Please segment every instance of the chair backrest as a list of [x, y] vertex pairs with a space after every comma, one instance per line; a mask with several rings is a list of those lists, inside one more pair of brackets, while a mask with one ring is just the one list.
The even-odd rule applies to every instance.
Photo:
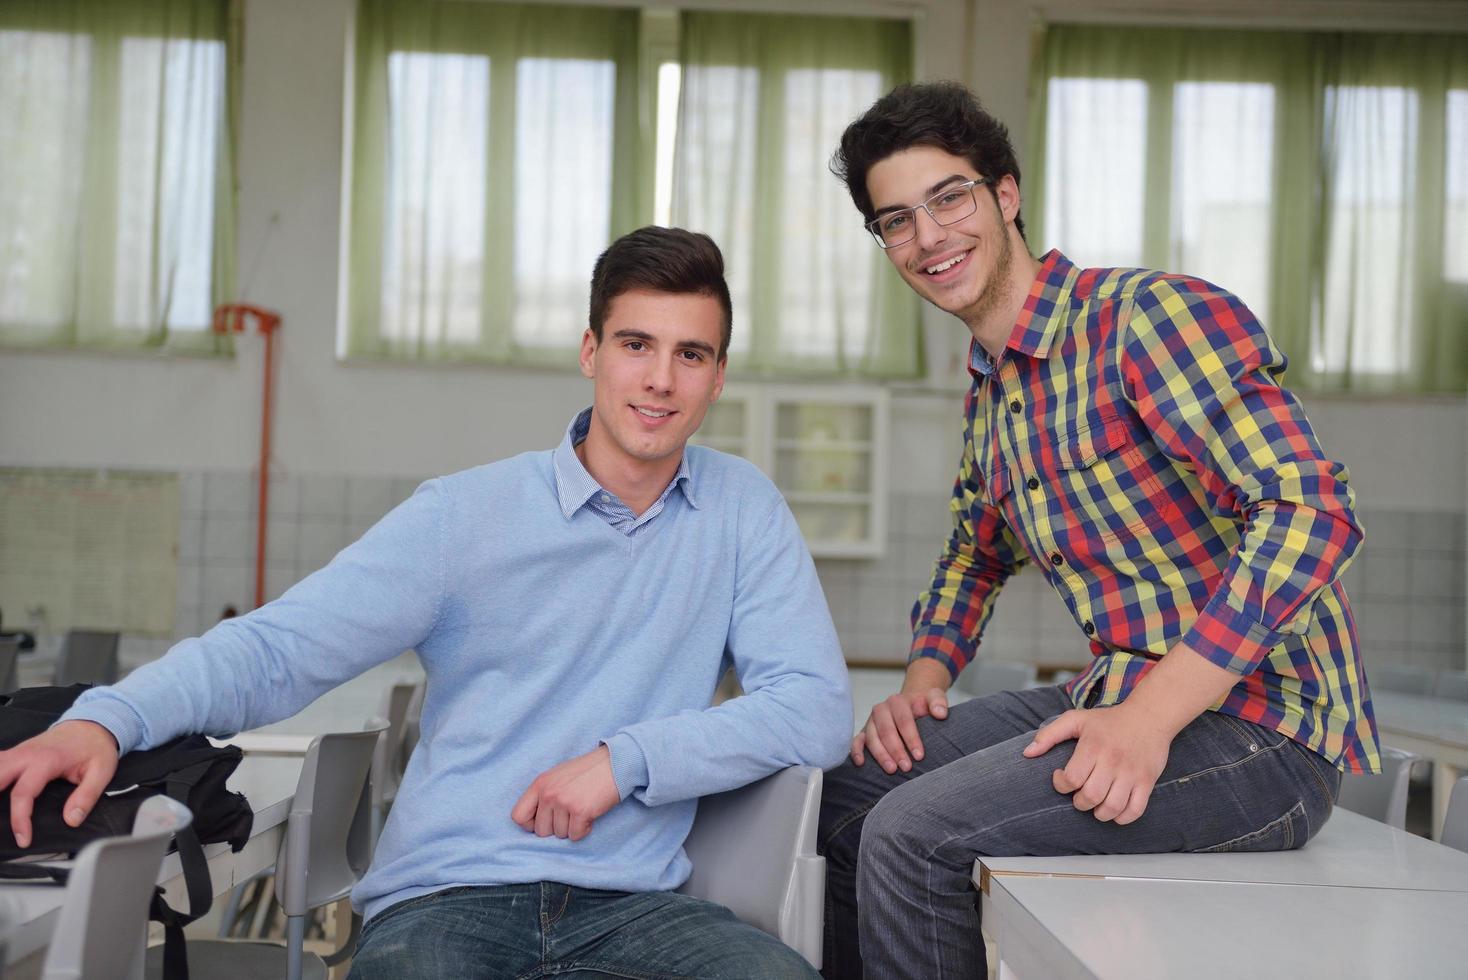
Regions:
[[381, 803], [393, 798], [405, 761], [402, 754], [407, 715], [419, 685], [411, 682], [397, 682], [384, 690], [377, 716], [386, 722], [386, 731], [379, 754], [381, 763], [375, 764], [373, 770], [375, 802]]
[[399, 771], [400, 775], [406, 770], [406, 766], [420, 739], [422, 715], [426, 693], [426, 681], [417, 683], [407, 708], [399, 753]]
[[1009, 661], [993, 661], [979, 659], [960, 673], [955, 685], [960, 690], [977, 697], [1008, 690], [1024, 690], [1037, 679], [1037, 669], [1034, 664]]
[[[170, 836], [190, 823], [193, 817], [185, 806], [161, 794], [144, 801], [136, 816], [131, 836], [108, 838], [89, 843], [79, 854], [71, 872], [42, 973], [43, 980], [95, 980], [123, 976], [141, 976], [149, 905]], [[131, 974], [123, 968], [133, 964], [137, 970]]]
[[1418, 695], [1432, 695], [1435, 678], [1433, 672], [1423, 667], [1390, 664], [1370, 665], [1367, 670], [1368, 683], [1379, 690]]
[[102, 685], [114, 684], [117, 680], [119, 671], [118, 657], [119, 632], [84, 630], [69, 630], [65, 637], [56, 666], [53, 683], [59, 687], [79, 683]]
[[1468, 701], [1468, 672], [1458, 671], [1441, 671], [1437, 674], [1433, 692], [1434, 696], [1461, 701]]
[[1383, 772], [1375, 775], [1343, 775], [1337, 805], [1404, 830], [1410, 772], [1412, 765], [1420, 757], [1415, 754], [1382, 745], [1381, 752]]
[[1458, 779], [1452, 790], [1443, 826], [1440, 843], [1468, 852], [1468, 775]]
[[819, 768], [803, 766], [783, 770], [745, 787], [700, 799], [695, 821], [683, 848], [694, 866], [690, 877], [678, 891], [727, 906], [742, 921], [773, 935], [803, 955], [816, 969], [821, 965], [825, 862], [816, 852], [815, 842], [823, 774]]
[[374, 750], [386, 727], [380, 722], [362, 731], [322, 734], [313, 740], [306, 754], [277, 861], [276, 895], [286, 916], [302, 916], [310, 909], [344, 897], [364, 873], [370, 860], [371, 791], [370, 778]]
[[0, 637], [0, 692], [12, 692], [19, 687], [18, 675], [19, 637], [15, 636]]

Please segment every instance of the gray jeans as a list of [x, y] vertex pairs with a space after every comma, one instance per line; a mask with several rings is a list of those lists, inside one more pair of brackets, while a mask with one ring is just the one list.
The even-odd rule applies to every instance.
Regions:
[[873, 760], [858, 768], [848, 760], [825, 776], [818, 844], [828, 863], [824, 976], [833, 980], [911, 978], [984, 978], [987, 969], [971, 873], [976, 856], [1251, 850], [1284, 850], [1303, 846], [1327, 820], [1339, 788], [1339, 771], [1320, 755], [1272, 731], [1229, 716], [1207, 711], [1178, 734], [1142, 817], [1126, 827], [1099, 821], [1052, 787], [1051, 773], [1068, 762], [1075, 743], [1067, 741], [1039, 759], [1025, 759], [1021, 753], [1040, 724], [1072, 707], [1060, 687], [994, 694], [951, 707], [947, 721], [918, 720], [926, 756], [908, 773], [886, 774]]

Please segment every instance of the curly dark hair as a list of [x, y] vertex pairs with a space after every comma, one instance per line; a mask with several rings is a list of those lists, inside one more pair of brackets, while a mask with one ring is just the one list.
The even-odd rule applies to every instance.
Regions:
[[[831, 162], [831, 171], [845, 182], [854, 203], [867, 222], [874, 218], [874, 207], [865, 182], [870, 168], [893, 154], [915, 146], [930, 146], [967, 159], [979, 175], [988, 178], [991, 195], [997, 179], [1009, 174], [1018, 186], [1021, 174], [1006, 126], [983, 108], [973, 93], [956, 81], [900, 85], [881, 98], [846, 128]], [[1014, 225], [1024, 238], [1022, 218], [1017, 213]]]
[[601, 342], [603, 324], [612, 302], [618, 295], [636, 289], [678, 294], [697, 294], [717, 299], [724, 314], [718, 360], [726, 359], [732, 331], [732, 305], [726, 280], [722, 253], [709, 235], [676, 228], [646, 226], [619, 237], [600, 255], [594, 267], [590, 289], [589, 326], [597, 342]]

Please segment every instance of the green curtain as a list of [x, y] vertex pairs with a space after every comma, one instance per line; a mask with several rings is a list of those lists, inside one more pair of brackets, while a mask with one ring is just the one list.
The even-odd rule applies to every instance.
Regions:
[[1291, 360], [1291, 378], [1309, 389], [1462, 393], [1468, 380], [1468, 180], [1453, 175], [1468, 172], [1468, 37], [1447, 35], [1294, 32], [1063, 25], [1045, 28], [1032, 82], [1031, 153], [1025, 208], [1033, 246], [1062, 248], [1083, 264], [1136, 264], [1201, 275], [1235, 291], [1258, 312]]
[[908, 21], [811, 16], [685, 12], [681, 18], [682, 81], [674, 166], [673, 223], [709, 233], [724, 251], [734, 300], [735, 330], [731, 348], [731, 369], [750, 373], [859, 376], [878, 378], [915, 377], [924, 371], [917, 302], [867, 234], [843, 186], [827, 169], [844, 127], [889, 88], [912, 77], [912, 34]]
[[647, 170], [639, 117], [639, 15], [637, 10], [403, 0], [362, 0], [358, 14], [355, 59], [347, 349], [353, 356], [567, 365], [586, 323], [587, 282], [595, 257], [615, 237], [651, 220], [652, 204], [640, 174]]
[[228, 353], [231, 341], [209, 331], [213, 307], [234, 293], [234, 100], [232, 94], [237, 23], [226, 0], [6, 0], [0, 14], [0, 343], [17, 346], [139, 348]]

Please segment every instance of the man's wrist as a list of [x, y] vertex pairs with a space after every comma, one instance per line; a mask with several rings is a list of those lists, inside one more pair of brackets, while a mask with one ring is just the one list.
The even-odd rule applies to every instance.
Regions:
[[911, 661], [907, 668], [901, 689], [902, 693], [925, 693], [935, 688], [946, 691], [952, 683], [952, 678], [946, 666], [938, 660], [928, 657], [920, 657]]

